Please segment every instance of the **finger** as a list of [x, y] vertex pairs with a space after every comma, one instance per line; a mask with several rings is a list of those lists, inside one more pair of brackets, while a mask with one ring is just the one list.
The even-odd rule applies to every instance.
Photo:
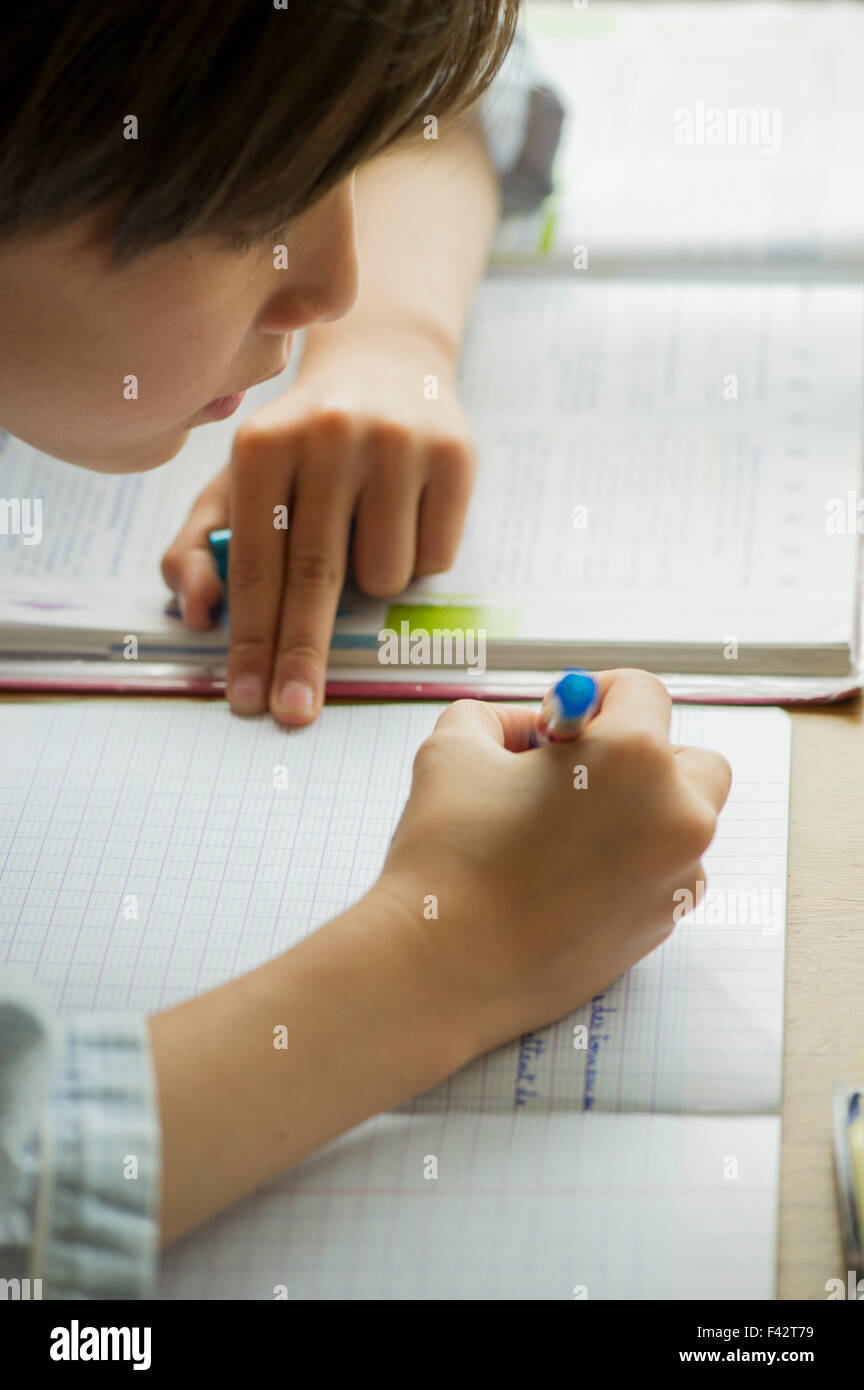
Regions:
[[704, 900], [706, 887], [706, 872], [700, 860], [690, 880], [694, 882], [694, 906], [698, 906]]
[[537, 721], [537, 708], [531, 705], [515, 704], [499, 704], [483, 701], [463, 699], [453, 703], [443, 712], [436, 723], [436, 732], [466, 734], [492, 739], [502, 747], [512, 752], [521, 752], [530, 748], [531, 734]]
[[227, 479], [221, 475], [198, 496], [192, 507], [186, 522], [162, 559], [162, 576], [177, 598], [184, 623], [193, 631], [202, 631], [212, 627], [218, 619], [224, 592], [209, 545], [209, 531], [226, 527], [228, 518]]
[[414, 571], [420, 485], [417, 476], [417, 450], [406, 428], [382, 425], [372, 430], [363, 445], [362, 475], [369, 480], [364, 486], [356, 506], [356, 529], [353, 544], [354, 577], [361, 589], [375, 597], [398, 593], [407, 586]]
[[677, 871], [674, 876], [674, 883], [668, 904], [669, 914], [663, 921], [666, 934], [677, 926], [693, 908], [699, 905], [705, 896], [706, 874], [701, 858], [692, 862], [686, 867]]
[[664, 743], [668, 742], [672, 703], [666, 687], [654, 676], [642, 670], [621, 669], [596, 673], [595, 678], [598, 687], [599, 707], [589, 726], [591, 733], [616, 737], [624, 733], [632, 734], [641, 733]]
[[437, 446], [430, 455], [427, 483], [421, 498], [419, 510], [415, 570], [417, 577], [446, 571], [454, 562], [462, 535], [473, 483], [474, 469], [474, 451], [472, 446], [455, 443]]
[[288, 552], [285, 586], [270, 696], [270, 707], [277, 720], [292, 727], [307, 724], [316, 717], [323, 700], [324, 680], [337, 607], [345, 575], [349, 532], [355, 494], [348, 470], [321, 466], [298, 475]]
[[715, 813], [719, 813], [728, 798], [732, 777], [731, 767], [725, 758], [713, 750], [695, 747], [685, 746], [675, 750], [676, 765], [683, 776], [708, 798], [709, 802]]
[[230, 629], [227, 695], [233, 710], [243, 714], [261, 713], [267, 706], [283, 590], [287, 532], [274, 525], [276, 507], [289, 503], [292, 476], [297, 463], [298, 444], [294, 436], [277, 437], [264, 433], [259, 437], [247, 434], [237, 440], [232, 465], [231, 507], [232, 535], [229, 556], [229, 586]]

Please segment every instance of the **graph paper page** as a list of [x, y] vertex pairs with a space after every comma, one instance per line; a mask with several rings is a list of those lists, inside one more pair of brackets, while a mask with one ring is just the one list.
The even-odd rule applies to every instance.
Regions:
[[361, 1126], [174, 1248], [163, 1261], [162, 1297], [177, 1299], [678, 1299], [773, 1298], [780, 1120], [776, 1117], [560, 1114], [383, 1116]]
[[[288, 734], [267, 719], [240, 721], [222, 704], [118, 702], [2, 706], [0, 724], [0, 965], [21, 970], [43, 986], [59, 1008], [157, 1010], [230, 979], [289, 947], [353, 901], [375, 880], [408, 789], [413, 754], [443, 708], [436, 705], [330, 706], [310, 729]], [[789, 721], [777, 710], [688, 708], [675, 711], [673, 737], [720, 748], [734, 766], [733, 792], [706, 862], [712, 891], [721, 891], [720, 922], [683, 922], [665, 945], [573, 1017], [479, 1060], [437, 1091], [411, 1103], [417, 1109], [498, 1111], [564, 1109], [774, 1112], [779, 1101]], [[732, 893], [745, 896], [746, 925], [730, 924]]]

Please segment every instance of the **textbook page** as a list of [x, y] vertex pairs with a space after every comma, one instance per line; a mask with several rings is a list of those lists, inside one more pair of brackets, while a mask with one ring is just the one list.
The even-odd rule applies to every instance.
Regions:
[[[546, 81], [569, 109], [555, 166], [556, 192], [537, 212], [505, 219], [496, 240], [496, 257], [501, 263], [550, 260], [588, 273], [639, 267], [750, 266], [764, 273], [834, 273], [864, 268], [864, 196], [860, 176], [860, 133], [864, 125], [864, 11], [859, 4], [806, 0], [790, 3], [610, 3], [600, 0], [581, 5], [531, 0], [525, 11], [527, 28]], [[507, 121], [506, 105], [497, 119]]]
[[694, 1117], [580, 1114], [404, 1116], [384, 1115], [363, 1124], [178, 1244], [163, 1257], [160, 1296], [171, 1299], [408, 1299], [595, 1300], [602, 1299], [769, 1299], [774, 1297], [780, 1125], [778, 1117]]
[[[44, 986], [57, 1008], [160, 1010], [250, 970], [298, 941], [361, 896], [375, 881], [410, 785], [412, 759], [444, 705], [330, 705], [310, 728], [289, 733], [267, 718], [240, 721], [221, 703], [115, 701], [0, 705], [0, 962]], [[438, 1093], [412, 1103], [418, 1109], [537, 1111], [560, 1109], [774, 1112], [778, 1103], [781, 1056], [789, 721], [781, 711], [690, 707], [673, 712], [673, 738], [722, 750], [734, 767], [733, 789], [705, 863], [714, 906], [683, 921], [662, 947], [573, 1016], [475, 1062]]]
[[776, 644], [844, 647], [846, 670], [856, 631], [857, 505], [861, 468], [864, 290], [856, 286], [567, 281], [539, 277], [534, 280], [491, 279], [482, 284], [468, 330], [462, 377], [481, 459], [462, 546], [450, 571], [413, 584], [401, 601], [407, 605], [477, 606], [474, 625], [513, 643], [568, 638], [573, 644], [707, 644], [730, 671], [758, 667], [758, 650]]
[[[374, 666], [376, 635], [423, 603], [472, 610], [440, 626], [477, 627], [488, 634], [492, 666], [509, 642], [526, 670], [543, 664], [530, 645], [543, 642], [611, 648], [607, 665], [626, 656], [660, 670], [687, 669], [686, 649], [700, 645], [726, 674], [759, 672], [772, 645], [815, 650], [820, 674], [848, 675], [856, 630], [856, 504], [862, 448], [860, 385], [863, 373], [864, 293], [860, 287], [573, 281], [539, 277], [526, 283], [492, 278], [481, 286], [470, 322], [461, 367], [462, 392], [478, 442], [478, 471], [464, 539], [452, 570], [408, 589], [398, 603], [349, 598], [337, 623], [333, 655]], [[71, 468], [12, 440], [0, 456], [0, 489], [5, 497], [44, 497], [44, 537], [38, 546], [12, 535], [0, 549], [0, 624], [38, 649], [58, 623], [92, 629], [91, 656], [120, 655], [124, 634], [142, 634], [142, 655], [155, 660], [225, 656], [226, 631], [191, 634], [165, 612], [169, 598], [158, 565], [197, 491], [228, 458], [235, 419], [194, 432], [178, 459], [150, 473], [111, 478]], [[277, 380], [249, 394], [243, 415], [285, 385]], [[676, 646], [679, 665], [649, 660]]]

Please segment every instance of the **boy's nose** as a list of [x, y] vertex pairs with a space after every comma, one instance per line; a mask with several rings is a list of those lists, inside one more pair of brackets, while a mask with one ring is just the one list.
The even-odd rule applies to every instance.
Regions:
[[287, 281], [284, 291], [276, 288], [260, 317], [257, 326], [261, 332], [283, 335], [316, 322], [331, 322], [344, 316], [354, 304], [358, 293], [359, 275], [356, 243], [353, 183], [352, 178], [342, 184], [299, 220], [296, 238], [289, 244], [286, 269], [282, 271]]
[[358, 259], [352, 232], [351, 239], [338, 256], [334, 256], [330, 264], [329, 272], [321, 286], [318, 301], [320, 308], [313, 321], [332, 322], [345, 316], [353, 306], [357, 297], [359, 285]]

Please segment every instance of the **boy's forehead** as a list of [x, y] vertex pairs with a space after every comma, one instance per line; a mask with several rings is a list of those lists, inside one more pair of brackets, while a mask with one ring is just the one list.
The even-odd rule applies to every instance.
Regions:
[[61, 256], [69, 263], [82, 263], [106, 259], [110, 253], [110, 245], [104, 234], [104, 217], [100, 214], [89, 214], [71, 221], [27, 230], [18, 234], [0, 237], [0, 263], [24, 265], [30, 263], [46, 265], [51, 258]]
[[151, 283], [176, 269], [179, 262], [188, 269], [192, 262], [206, 258], [212, 250], [203, 239], [165, 242], [120, 265], [113, 263], [110, 223], [102, 210], [69, 222], [26, 232], [12, 237], [0, 237], [0, 277], [5, 271], [17, 278], [32, 274], [46, 284], [55, 278], [78, 277], [96, 282], [108, 277], [115, 283], [122, 281], [127, 287], [144, 280]]

